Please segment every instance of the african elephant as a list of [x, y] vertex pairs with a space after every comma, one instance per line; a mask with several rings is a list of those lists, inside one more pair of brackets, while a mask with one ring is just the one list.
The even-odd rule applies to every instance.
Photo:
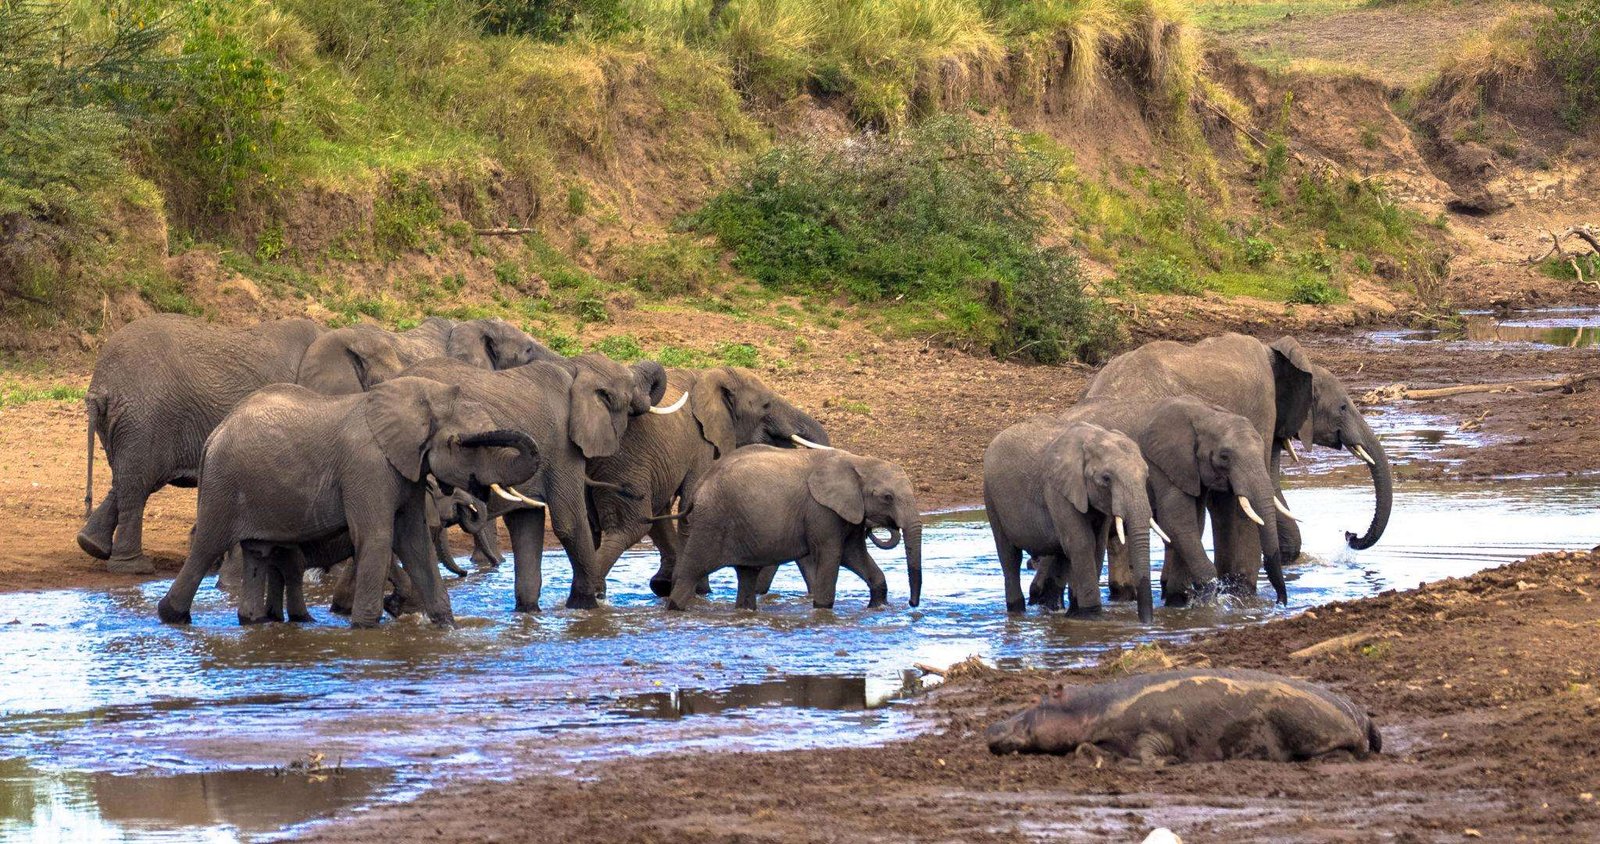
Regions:
[[356, 588], [351, 617], [352, 626], [376, 626], [382, 613], [382, 591], [394, 556], [398, 556], [414, 581], [431, 620], [445, 625], [454, 621], [448, 600], [431, 557], [424, 513], [429, 474], [444, 488], [461, 487], [485, 496], [492, 485], [520, 484], [536, 472], [541, 463], [535, 443], [523, 433], [496, 429], [484, 407], [462, 397], [462, 389], [418, 378], [398, 378], [359, 395], [326, 396], [295, 385], [279, 384], [263, 388], [236, 408], [207, 441], [195, 528], [184, 567], [157, 607], [163, 623], [188, 624], [194, 594], [210, 566], [236, 545], [242, 545], [246, 558], [239, 613], [242, 624], [267, 618], [268, 577], [273, 570], [296, 592], [305, 547], [321, 549], [348, 540], [356, 565]]
[[450, 357], [484, 370], [508, 369], [536, 361], [559, 361], [563, 358], [502, 319], [481, 319], [461, 322], [441, 317], [430, 317], [414, 328], [397, 334], [371, 325], [356, 325], [330, 331], [309, 347], [294, 380], [298, 383], [323, 394], [336, 395], [360, 392], [397, 375], [407, 366], [436, 357]]
[[[1191, 395], [1247, 418], [1264, 442], [1264, 455], [1272, 469], [1275, 487], [1281, 492], [1278, 476], [1279, 457], [1293, 439], [1336, 448], [1346, 448], [1370, 466], [1376, 494], [1374, 517], [1364, 536], [1346, 535], [1351, 546], [1361, 550], [1377, 542], [1387, 524], [1392, 504], [1392, 479], [1384, 450], [1339, 381], [1324, 368], [1311, 362], [1298, 342], [1287, 336], [1269, 343], [1232, 332], [1188, 345], [1170, 341], [1155, 341], [1112, 359], [1090, 383], [1083, 398], [1109, 397], [1148, 404], [1170, 396]], [[1220, 543], [1241, 559], [1254, 557], [1254, 531], [1233, 517], [1234, 508], [1225, 507], [1212, 514], [1223, 518], [1213, 529]], [[1292, 562], [1300, 552], [1300, 532], [1292, 518], [1278, 514], [1281, 559]], [[1112, 564], [1112, 597], [1131, 598], [1126, 566]]]
[[148, 497], [167, 484], [191, 488], [197, 481], [205, 438], [240, 401], [266, 384], [293, 381], [304, 353], [324, 329], [307, 319], [284, 319], [246, 328], [216, 326], [194, 317], [165, 314], [134, 321], [112, 335], [97, 361], [85, 401], [88, 425], [86, 510], [93, 499], [93, 450], [97, 434], [112, 470], [111, 490], [90, 513], [76, 541], [87, 554], [107, 561], [110, 571], [147, 574], [155, 568], [142, 549], [142, 519]]
[[473, 539], [472, 562], [483, 568], [493, 568], [502, 563], [495, 523], [489, 515], [488, 505], [458, 487], [447, 495], [430, 481], [427, 521], [439, 563], [458, 577], [467, 573], [457, 565], [449, 549], [447, 534], [448, 528], [458, 526]]
[[567, 607], [590, 608], [597, 606], [595, 542], [591, 529], [589, 491], [596, 482], [587, 475], [589, 461], [615, 454], [632, 420], [652, 410], [672, 412], [655, 406], [666, 390], [666, 371], [654, 361], [641, 361], [628, 368], [596, 353], [554, 363], [540, 362], [492, 373], [452, 359], [438, 358], [409, 367], [404, 373], [462, 387], [465, 397], [482, 404], [498, 426], [527, 433], [539, 447], [543, 462], [539, 473], [513, 490], [499, 489], [487, 500], [490, 518], [503, 517], [510, 535], [515, 566], [516, 611], [538, 612], [542, 578], [542, 558], [546, 513], [572, 564], [573, 576]]
[[[1005, 429], [991, 443], [984, 453], [984, 500], [1004, 576], [1008, 612], [1021, 613], [1025, 607], [1019, 580], [1023, 551], [1040, 560], [1041, 584], [1059, 583], [1063, 569], [1072, 594], [1071, 614], [1091, 614], [1100, 612], [1099, 576], [1105, 548], [1112, 534], [1125, 546], [1136, 570], [1140, 621], [1152, 621], [1149, 538], [1151, 507], [1147, 489], [1147, 467], [1138, 445], [1127, 436], [1090, 423], [1043, 414]], [[1060, 609], [1060, 588], [1043, 589], [1049, 609]]]
[[619, 485], [636, 496], [598, 488], [593, 494], [598, 527], [602, 536], [596, 556], [597, 585], [601, 586], [619, 557], [649, 532], [661, 555], [660, 569], [650, 580], [653, 591], [664, 597], [670, 590], [672, 573], [680, 541], [677, 530], [667, 521], [651, 521], [652, 516], [670, 511], [675, 498], [684, 512], [692, 505], [695, 489], [718, 457], [730, 454], [738, 447], [753, 444], [788, 446], [800, 444], [829, 445], [828, 435], [815, 419], [787, 402], [748, 371], [727, 367], [700, 371], [670, 370], [666, 402], [685, 401], [687, 413], [642, 416], [630, 424], [615, 454], [590, 461], [590, 475], [597, 480]]
[[879, 548], [894, 548], [904, 534], [911, 607], [921, 603], [921, 521], [911, 482], [902, 469], [888, 462], [835, 449], [799, 450], [751, 444], [718, 461], [702, 481], [688, 517], [691, 529], [673, 576], [667, 609], [686, 609], [701, 578], [724, 566], [736, 566], [739, 581], [737, 607], [755, 609], [757, 579], [765, 567], [810, 557], [813, 607], [832, 608], [840, 566], [859, 568], [868, 555], [864, 544], [876, 527], [890, 530], [887, 541], [871, 536]]

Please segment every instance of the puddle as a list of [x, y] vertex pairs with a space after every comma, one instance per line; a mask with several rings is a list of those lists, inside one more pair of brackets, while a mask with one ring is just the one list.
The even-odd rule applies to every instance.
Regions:
[[[1064, 667], [1090, 660], [1108, 646], [1185, 637], [1221, 626], [1249, 624], [1323, 603], [1468, 573], [1542, 550], [1600, 544], [1600, 480], [1533, 479], [1481, 484], [1400, 484], [1389, 531], [1378, 547], [1357, 553], [1345, 547], [1342, 532], [1366, 527], [1372, 492], [1333, 476], [1291, 478], [1288, 499], [1303, 519], [1308, 561], [1289, 569], [1290, 608], [1246, 602], [1157, 612], [1154, 625], [1139, 625], [1132, 605], [1113, 605], [1102, 618], [1006, 617], [993, 541], [979, 511], [933, 517], [926, 528], [924, 605], [906, 609], [902, 555], [877, 552], [891, 583], [891, 608], [868, 611], [866, 589], [855, 577], [843, 576], [835, 612], [813, 612], [794, 566], [785, 567], [759, 614], [734, 612], [732, 572], [713, 576], [717, 603], [686, 613], [666, 613], [646, 585], [657, 561], [648, 550], [627, 554], [611, 577], [611, 604], [597, 611], [513, 616], [511, 569], [449, 582], [461, 629], [445, 632], [405, 621], [357, 632], [319, 608], [317, 625], [237, 627], [227, 598], [208, 585], [199, 593], [193, 628], [164, 628], [154, 618], [166, 581], [110, 591], [58, 590], [0, 595], [0, 761], [0, 804], [0, 840], [231, 840], [272, 835], [335, 811], [406, 796], [449, 779], [568, 771], [579, 761], [690, 749], [753, 750], [877, 744], [929, 726], [909, 714], [904, 700], [918, 688], [913, 663], [945, 665], [979, 653], [1007, 667]], [[343, 762], [344, 780], [267, 782], [262, 772], [311, 753]], [[565, 594], [564, 556], [547, 551], [546, 607]], [[323, 607], [327, 596], [320, 587], [308, 590]]]
[[182, 774], [132, 776], [101, 773], [49, 773], [20, 760], [0, 760], [0, 837], [7, 841], [92, 841], [133, 839], [170, 842], [248, 840], [294, 828], [307, 821], [362, 802], [391, 783], [394, 772], [380, 768], [347, 768], [309, 773], [251, 769]]
[[1462, 323], [1457, 326], [1431, 330], [1399, 330], [1375, 332], [1369, 336], [1381, 342], [1428, 342], [1441, 341], [1487, 343], [1514, 343], [1573, 348], [1600, 347], [1600, 309], [1588, 308], [1562, 309], [1517, 311], [1506, 314], [1468, 311], [1461, 314]]

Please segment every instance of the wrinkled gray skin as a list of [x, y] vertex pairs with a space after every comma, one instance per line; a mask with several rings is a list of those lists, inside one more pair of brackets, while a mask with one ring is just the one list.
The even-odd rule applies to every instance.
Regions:
[[[1244, 594], [1255, 595], [1256, 581], [1263, 560], [1280, 602], [1286, 600], [1276, 523], [1272, 517], [1274, 488], [1266, 465], [1259, 456], [1265, 448], [1247, 419], [1185, 395], [1150, 403], [1100, 398], [1085, 400], [1060, 417], [1064, 420], [1089, 422], [1131, 437], [1138, 445], [1148, 467], [1148, 487], [1154, 520], [1173, 540], [1162, 571], [1163, 600], [1169, 606], [1186, 603], [1191, 585], [1209, 591], [1220, 570], [1205, 553], [1202, 542], [1202, 508], [1214, 499], [1238, 510], [1237, 496], [1245, 496], [1264, 523], [1257, 528], [1260, 545], [1275, 552], [1235, 563], [1221, 585]], [[1050, 567], [1040, 566], [1031, 589], [1034, 599], [1048, 606], [1059, 605], [1060, 580], [1052, 577]]]
[[569, 609], [597, 607], [597, 573], [586, 472], [591, 460], [615, 455], [630, 424], [659, 403], [667, 384], [666, 371], [657, 363], [645, 360], [628, 367], [592, 353], [556, 363], [539, 362], [492, 373], [452, 359], [433, 359], [408, 368], [404, 373], [462, 387], [464, 396], [483, 405], [497, 426], [529, 434], [539, 449], [543, 465], [537, 475], [516, 487], [519, 492], [547, 505], [542, 508], [511, 502], [495, 495], [484, 497], [491, 519], [503, 517], [511, 539], [515, 573], [515, 610], [534, 613], [539, 609], [546, 513], [571, 562], [574, 577], [566, 605]]
[[[752, 444], [716, 462], [696, 492], [688, 537], [675, 569], [667, 608], [681, 610], [688, 606], [702, 577], [725, 566], [737, 567], [739, 609], [755, 609], [758, 579], [764, 568], [809, 557], [811, 594], [814, 608], [832, 608], [840, 566], [864, 575], [870, 558], [864, 545], [872, 528], [888, 528], [888, 541], [873, 540], [882, 549], [896, 546], [904, 533], [911, 606], [919, 605], [921, 586], [921, 519], [911, 483], [903, 470], [891, 463], [838, 450], [784, 449]], [[868, 582], [875, 602], [881, 603], [887, 586]]]
[[497, 568], [501, 561], [498, 539], [494, 521], [489, 515], [488, 505], [463, 489], [458, 488], [447, 494], [438, 489], [436, 484], [430, 483], [427, 518], [438, 560], [442, 566], [457, 576], [466, 576], [467, 572], [456, 564], [449, 548], [447, 533], [449, 527], [459, 527], [473, 539], [472, 562], [481, 568]]
[[196, 523], [184, 567], [157, 608], [162, 622], [188, 624], [194, 594], [209, 569], [237, 544], [243, 547], [245, 561], [239, 615], [242, 624], [267, 620], [271, 593], [288, 589], [297, 615], [305, 615], [298, 582], [305, 556], [329, 557], [328, 548], [348, 542], [357, 567], [351, 626], [376, 626], [382, 613], [383, 586], [396, 555], [414, 582], [431, 621], [452, 624], [451, 608], [431, 556], [425, 516], [429, 474], [442, 485], [486, 493], [489, 484], [520, 484], [539, 468], [538, 450], [527, 436], [497, 429], [484, 408], [462, 398], [461, 389], [416, 378], [401, 378], [378, 386], [366, 394], [328, 397], [292, 384], [271, 385], [248, 398], [220, 425], [206, 443]]
[[[1370, 467], [1376, 494], [1374, 518], [1363, 536], [1346, 535], [1351, 547], [1364, 550], [1377, 542], [1386, 527], [1392, 504], [1392, 479], [1384, 449], [1339, 381], [1325, 369], [1311, 362], [1295, 339], [1285, 336], [1268, 344], [1248, 336], [1230, 333], [1188, 345], [1171, 341], [1156, 341], [1112, 359], [1091, 381], [1083, 396], [1149, 404], [1177, 395], [1192, 395], [1248, 419], [1264, 442], [1263, 457], [1271, 467], [1276, 491], [1282, 495], [1278, 474], [1280, 455], [1289, 439], [1345, 450], [1361, 445], [1375, 461]], [[1213, 507], [1214, 532], [1218, 538], [1218, 564], [1225, 569], [1244, 568], [1234, 564], [1260, 556], [1252, 526], [1238, 518], [1237, 508]], [[1279, 512], [1280, 557], [1288, 563], [1299, 557], [1300, 533], [1294, 521]], [[1112, 599], [1132, 598], [1132, 579], [1123, 557], [1112, 556]]]
[[[1152, 621], [1149, 539], [1151, 508], [1147, 490], [1147, 467], [1138, 445], [1125, 435], [1084, 421], [1067, 422], [1056, 416], [1040, 415], [1006, 429], [991, 442], [984, 455], [984, 500], [1004, 577], [1008, 612], [1021, 613], [1025, 607], [1020, 584], [1022, 553], [1032, 554], [1050, 582], [1060, 581], [1063, 571], [1072, 593], [1071, 615], [1100, 613], [1099, 577], [1107, 542], [1115, 542], [1114, 517], [1122, 517], [1139, 591], [1139, 615], [1142, 622]], [[1059, 588], [1042, 590], [1048, 609], [1060, 609]]]
[[400, 374], [404, 368], [430, 358], [448, 357], [485, 370], [507, 369], [537, 361], [558, 362], [564, 359], [503, 319], [481, 319], [461, 322], [441, 317], [430, 317], [411, 330], [397, 334], [374, 326], [357, 325], [330, 331], [309, 346], [297, 372], [296, 383], [327, 395], [355, 394]]
[[85, 505], [93, 500], [92, 455], [96, 435], [105, 449], [112, 470], [111, 489], [90, 514], [76, 541], [87, 554], [107, 561], [111, 571], [147, 573], [155, 569], [142, 550], [142, 518], [148, 497], [167, 484], [194, 487], [206, 437], [241, 400], [267, 384], [293, 381], [304, 353], [324, 329], [307, 319], [276, 320], [248, 328], [217, 327], [197, 318], [167, 314], [137, 320], [112, 335], [97, 361], [85, 401], [88, 420], [89, 479]]
[[1107, 754], [1148, 764], [1249, 759], [1286, 762], [1336, 757], [1362, 759], [1381, 751], [1381, 735], [1365, 711], [1343, 696], [1307, 682], [1259, 671], [1222, 669], [1166, 671], [1091, 685], [1060, 688], [1033, 707], [990, 727], [986, 737], [992, 753]]
[[595, 558], [600, 586], [620, 556], [649, 533], [661, 555], [660, 568], [650, 581], [653, 590], [663, 597], [669, 592], [681, 538], [671, 520], [650, 521], [652, 517], [670, 512], [675, 498], [682, 513], [693, 506], [695, 490], [716, 459], [748, 444], [794, 447], [793, 435], [828, 446], [829, 436], [817, 421], [779, 396], [752, 373], [734, 367], [703, 370], [670, 370], [663, 404], [671, 406], [687, 391], [688, 403], [679, 413], [642, 415], [630, 424], [615, 455], [589, 461], [590, 476], [623, 487], [636, 495], [630, 497], [602, 488], [593, 492], [598, 531], [603, 535]]

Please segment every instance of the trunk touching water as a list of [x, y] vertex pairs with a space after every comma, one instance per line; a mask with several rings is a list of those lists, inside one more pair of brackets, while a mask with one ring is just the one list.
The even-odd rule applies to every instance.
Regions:
[[1347, 532], [1346, 539], [1349, 547], [1358, 550], [1366, 549], [1377, 543], [1385, 529], [1392, 509], [1392, 475], [1386, 455], [1376, 435], [1361, 417], [1354, 416], [1358, 429], [1355, 436], [1346, 439], [1354, 453], [1357, 442], [1372, 460], [1368, 464], [1374, 486], [1376, 499], [1373, 518], [1365, 534], [1360, 536]]
[[922, 546], [922, 527], [920, 523], [915, 523], [905, 528], [905, 549], [909, 587], [909, 606], [914, 607], [919, 606], [922, 583], [921, 558]]

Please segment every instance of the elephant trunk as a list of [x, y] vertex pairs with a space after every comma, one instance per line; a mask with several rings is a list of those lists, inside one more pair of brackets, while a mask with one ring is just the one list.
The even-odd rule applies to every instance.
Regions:
[[1392, 509], [1392, 474], [1386, 454], [1378, 438], [1363, 418], [1356, 414], [1353, 418], [1356, 429], [1354, 437], [1347, 438], [1346, 442], [1353, 443], [1349, 449], [1367, 462], [1374, 486], [1376, 499], [1373, 518], [1365, 534], [1359, 537], [1352, 533], [1345, 533], [1348, 546], [1360, 551], [1377, 543], [1385, 529]]
[[882, 550], [891, 550], [899, 545], [901, 538], [901, 530], [897, 527], [890, 527], [888, 537], [880, 540], [874, 531], [868, 531], [867, 535], [871, 542], [877, 547]]
[[660, 363], [650, 360], [642, 360], [631, 365], [635, 397], [629, 414], [636, 416], [646, 413], [653, 407], [659, 405], [664, 397], [668, 384], [668, 377], [665, 369]]
[[1138, 616], [1141, 623], [1151, 623], [1153, 619], [1153, 601], [1149, 539], [1152, 516], [1148, 500], [1141, 494], [1134, 498], [1125, 509], [1123, 516], [1126, 526], [1128, 555], [1136, 588]]
[[536, 443], [527, 433], [515, 430], [495, 430], [462, 437], [459, 443], [462, 447], [470, 448], [485, 447], [507, 447], [515, 449], [519, 452], [518, 457], [505, 467], [504, 483], [511, 484], [520, 483], [538, 471], [541, 461]]
[[919, 607], [922, 584], [922, 526], [919, 521], [905, 528], [905, 548], [909, 589], [909, 606]]
[[[1273, 485], [1263, 471], [1261, 479], [1253, 479], [1242, 487], [1236, 485], [1235, 490], [1239, 505], [1258, 526], [1265, 569], [1274, 588], [1279, 603], [1286, 603], [1286, 589], [1283, 572], [1282, 553], [1279, 544], [1277, 509]], [[1252, 592], [1254, 584], [1248, 584]]]

